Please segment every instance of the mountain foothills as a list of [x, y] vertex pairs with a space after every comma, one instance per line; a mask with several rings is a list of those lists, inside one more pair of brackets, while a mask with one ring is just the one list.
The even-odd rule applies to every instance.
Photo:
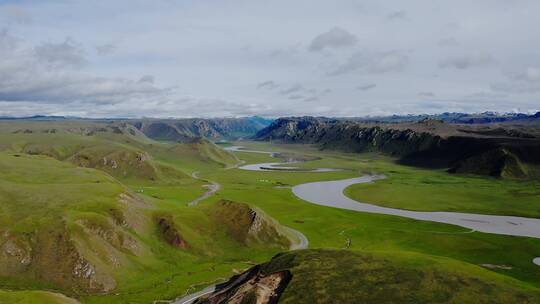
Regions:
[[[212, 119], [106, 119], [97, 120], [50, 117], [0, 120], [0, 303], [192, 303], [340, 303], [540, 303], [540, 268], [531, 262], [540, 255], [540, 239], [483, 233], [456, 226], [384, 215], [350, 211], [311, 204], [296, 197], [290, 188], [305, 183], [353, 178], [373, 172], [383, 174], [388, 178], [374, 183], [350, 186], [344, 193], [356, 200], [394, 208], [427, 211], [452, 211], [540, 218], [540, 122], [534, 114], [479, 123], [458, 123], [423, 117], [413, 121], [396, 122], [304, 117], [281, 118], [273, 121], [256, 117]], [[297, 161], [298, 170], [243, 171], [242, 165], [276, 162], [276, 157], [286, 162]], [[247, 150], [225, 149], [233, 141]], [[318, 172], [308, 170], [320, 167], [338, 169]], [[200, 298], [188, 295], [209, 288]]]
[[447, 168], [450, 173], [465, 173], [514, 178], [540, 178], [540, 120], [536, 116], [527, 116], [520, 120], [501, 123], [481, 124], [457, 124], [447, 123], [441, 120], [425, 119], [412, 122], [390, 123], [378, 123], [340, 119], [305, 117], [282, 118], [275, 121], [268, 127], [258, 132], [255, 136], [256, 140], [315, 144], [324, 149], [334, 149], [351, 152], [362, 152], [377, 151], [400, 158], [400, 163], [438, 168]]
[[87, 119], [73, 118], [58, 116], [34, 116], [21, 118], [13, 117], [0, 117], [0, 121], [62, 121], [66, 122], [73, 121], [78, 121], [90, 123], [111, 122], [124, 122], [133, 126], [151, 139], [182, 142], [199, 137], [204, 137], [210, 139], [226, 139], [246, 137], [252, 135], [272, 122], [271, 120], [256, 116], [239, 118], [219, 118], [203, 119], [199, 118], [181, 119], [118, 119], [114, 120], [106, 119]]
[[[206, 139], [192, 137], [188, 143], [155, 142], [132, 125], [124, 122], [50, 121], [16, 121], [0, 123], [0, 280], [1, 284], [0, 303], [21, 303], [34, 302], [69, 303], [73, 301], [54, 294], [27, 293], [23, 290], [52, 290], [79, 297], [113, 294], [120, 295], [117, 302], [128, 302], [137, 297], [144, 303], [151, 302], [156, 292], [170, 298], [178, 295], [178, 290], [168, 290], [170, 285], [181, 279], [185, 287], [229, 272], [232, 267], [238, 267], [253, 257], [287, 249], [296, 239], [283, 231], [278, 222], [245, 203], [226, 201], [218, 209], [207, 206], [189, 208], [188, 203], [204, 193], [207, 181], [192, 178], [193, 168], [211, 170], [233, 166], [238, 162], [237, 158]], [[114, 300], [102, 299], [106, 304]]]

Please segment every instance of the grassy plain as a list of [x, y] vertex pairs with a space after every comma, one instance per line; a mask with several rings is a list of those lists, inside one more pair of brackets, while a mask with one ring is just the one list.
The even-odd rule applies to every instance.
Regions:
[[[540, 268], [531, 263], [532, 259], [540, 254], [540, 240], [531, 238], [505, 236], [475, 232], [460, 227], [436, 223], [420, 221], [391, 216], [355, 212], [310, 204], [295, 197], [289, 189], [280, 187], [284, 185], [293, 185], [313, 181], [355, 177], [365, 173], [374, 172], [388, 174], [397, 169], [406, 170], [414, 170], [407, 167], [395, 164], [391, 159], [371, 154], [362, 155], [320, 151], [305, 146], [285, 145], [271, 145], [264, 143], [241, 143], [251, 148], [285, 151], [322, 157], [322, 159], [301, 164], [304, 167], [320, 167], [343, 168], [343, 171], [323, 173], [277, 172], [257, 172], [234, 169], [234, 173], [222, 171], [213, 172], [207, 177], [225, 185], [219, 196], [229, 199], [249, 202], [259, 207], [284, 224], [305, 233], [310, 242], [310, 248], [345, 248], [347, 239], [351, 240], [351, 250], [359, 250], [397, 252], [413, 252], [453, 259], [475, 265], [487, 264], [511, 266], [488, 270], [519, 279], [533, 286], [540, 287]], [[238, 152], [239, 159], [247, 159], [251, 162], [262, 162], [273, 161], [268, 155]], [[483, 205], [483, 210], [488, 210], [490, 201], [479, 201], [478, 205]], [[478, 179], [475, 177], [459, 177], [465, 181]], [[213, 203], [211, 198], [206, 204]], [[492, 181], [487, 178], [486, 183]]]
[[504, 179], [475, 176], [466, 176], [449, 174], [443, 170], [427, 170], [396, 165], [387, 161], [375, 161], [374, 169], [381, 172], [385, 172], [387, 178], [371, 184], [359, 184], [351, 186], [346, 190], [346, 194], [356, 200], [393, 208], [427, 211], [456, 211], [474, 213], [531, 217], [540, 217], [540, 182], [535, 181]]

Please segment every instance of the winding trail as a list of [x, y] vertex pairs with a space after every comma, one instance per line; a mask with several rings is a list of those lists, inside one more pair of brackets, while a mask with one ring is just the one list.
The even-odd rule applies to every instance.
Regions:
[[194, 302], [197, 299], [203, 296], [211, 293], [215, 291], [216, 289], [216, 285], [211, 285], [198, 292], [193, 293], [179, 299], [177, 299], [170, 303], [175, 304], [190, 304]]
[[194, 200], [188, 203], [188, 206], [194, 206], [198, 204], [201, 201], [211, 196], [221, 189], [221, 185], [219, 183], [201, 178], [197, 175], [200, 173], [196, 171], [191, 174], [192, 178], [206, 182], [211, 183], [204, 186], [208, 187], [208, 191], [207, 191], [200, 196]]
[[284, 229], [288, 231], [292, 234], [298, 239], [298, 243], [291, 243], [289, 250], [293, 251], [296, 250], [307, 249], [309, 245], [309, 242], [307, 238], [304, 234], [299, 231], [294, 229], [287, 226], [281, 225]]

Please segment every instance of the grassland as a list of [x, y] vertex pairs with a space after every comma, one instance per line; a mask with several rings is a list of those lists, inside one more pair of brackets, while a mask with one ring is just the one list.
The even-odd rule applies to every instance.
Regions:
[[346, 194], [355, 200], [395, 208], [426, 211], [456, 211], [474, 213], [506, 215], [512, 215], [528, 217], [540, 217], [540, 182], [528, 180], [518, 180], [448, 174], [443, 170], [428, 170], [395, 165], [388, 161], [374, 161], [373, 170], [386, 173], [387, 179], [371, 184], [359, 184], [351, 186], [346, 190]]
[[[19, 247], [34, 244], [31, 237], [36, 230], [66, 232], [78, 252], [116, 283], [114, 288], [104, 294], [66, 285], [13, 270], [2, 274], [0, 289], [21, 291], [52, 289], [78, 299], [83, 303], [148, 303], [160, 299], [171, 299], [225, 278], [256, 263], [263, 262], [284, 249], [281, 240], [269, 245], [238, 241], [238, 226], [226, 230], [223, 221], [216, 220], [216, 215], [232, 217], [243, 210], [221, 210], [223, 200], [245, 203], [260, 210], [280, 223], [300, 231], [309, 239], [311, 248], [343, 249], [350, 239], [349, 251], [397, 258], [396, 262], [419, 266], [428, 261], [445, 271], [456, 268], [462, 273], [472, 273], [480, 279], [513, 286], [536, 293], [540, 287], [540, 268], [533, 265], [530, 260], [540, 255], [540, 240], [479, 233], [453, 226], [382, 215], [360, 213], [309, 204], [296, 198], [287, 187], [305, 182], [356, 177], [365, 172], [385, 173], [389, 179], [370, 185], [348, 189], [350, 196], [361, 198], [378, 198], [374, 203], [397, 204], [392, 207], [429, 210], [448, 210], [487, 213], [538, 216], [540, 204], [534, 198], [535, 184], [464, 176], [450, 176], [443, 172], [422, 170], [398, 165], [390, 159], [373, 154], [361, 155], [319, 151], [307, 146], [283, 145], [242, 142], [251, 148], [299, 154], [321, 158], [301, 164], [305, 168], [321, 167], [342, 168], [342, 171], [321, 173], [257, 172], [233, 168], [238, 158], [250, 163], [276, 161], [268, 155], [240, 152], [233, 156], [204, 141], [182, 144], [155, 142], [135, 133], [98, 132], [90, 135], [68, 132], [65, 125], [54, 125], [57, 132], [52, 134], [41, 132], [52, 127], [44, 125], [4, 128], [0, 135], [0, 215], [0, 232], [20, 236]], [[176, 230], [189, 246], [186, 250], [171, 246], [160, 233], [155, 220], [162, 217], [170, 218]], [[219, 182], [223, 187], [217, 194], [192, 207], [186, 204], [204, 192], [204, 181], [190, 178], [196, 170], [201, 178]], [[135, 242], [139, 249], [126, 249], [114, 242], [120, 235]], [[102, 167], [104, 157], [118, 159], [116, 168]], [[385, 193], [395, 186], [402, 190], [391, 194], [378, 194], [376, 187], [383, 187]], [[74, 160], [74, 155], [86, 155], [91, 161], [83, 163]], [[116, 257], [120, 264], [117, 268], [106, 256]], [[141, 154], [146, 164], [131, 170], [134, 164], [141, 162]], [[45, 263], [41, 270], [51, 270], [55, 264]], [[126, 170], [116, 170], [123, 158]], [[38, 130], [31, 133], [15, 132], [26, 129]], [[387, 199], [400, 197], [399, 192], [407, 201]], [[507, 199], [520, 192], [520, 199]], [[413, 195], [424, 199], [419, 204]], [[127, 202], [118, 198], [128, 196]], [[0, 247], [7, 241], [3, 237]]]
[[[76, 298], [85, 303], [148, 303], [158, 299], [171, 299], [197, 287], [230, 276], [235, 269], [242, 269], [287, 248], [282, 244], [249, 242], [248, 246], [223, 229], [223, 223], [214, 220], [212, 206], [188, 207], [187, 203], [204, 192], [204, 182], [189, 177], [194, 170], [224, 170], [236, 161], [235, 157], [205, 141], [197, 141], [188, 144], [160, 143], [137, 137], [107, 131], [89, 135], [84, 135], [64, 130], [60, 124], [53, 133], [42, 132], [42, 128], [34, 127], [31, 132], [16, 132], [8, 130], [0, 134], [3, 150], [0, 154], [0, 245], [1, 252], [0, 288], [18, 292], [2, 294], [0, 299], [48, 301], [48, 294], [25, 294], [26, 290], [54, 290]], [[156, 223], [163, 217], [168, 218], [174, 235], [187, 243], [187, 248], [176, 248]], [[74, 269], [84, 269], [93, 274], [89, 278], [72, 275]], [[73, 161], [76, 155], [85, 155], [86, 162]], [[109, 166], [103, 168], [104, 158], [109, 158]], [[116, 162], [115, 166], [110, 165], [112, 159]]]
[[0, 290], [0, 304], [77, 304], [81, 303], [76, 300], [57, 293], [42, 291], [6, 291]]
[[292, 280], [280, 299], [280, 303], [354, 303], [361, 299], [363, 303], [525, 303], [532, 303], [540, 301], [540, 294], [524, 286], [515, 280], [511, 280], [478, 267], [463, 267], [463, 264], [450, 260], [436, 259], [416, 254], [399, 252], [388, 254], [389, 253], [336, 250], [306, 250], [278, 255], [262, 267], [264, 272], [269, 273], [286, 270], [292, 272]]
[[[510, 269], [496, 268], [492, 271], [516, 278], [535, 286], [540, 286], [540, 269], [532, 264], [531, 260], [540, 253], [540, 240], [530, 238], [512, 237], [474, 232], [459, 227], [429, 222], [418, 221], [391, 216], [361, 213], [313, 205], [298, 199], [289, 190], [280, 186], [320, 180], [328, 180], [355, 177], [362, 173], [375, 172], [389, 174], [386, 168], [409, 170], [409, 168], [393, 164], [391, 160], [374, 155], [360, 155], [318, 151], [304, 146], [300, 147], [292, 145], [281, 146], [258, 143], [242, 143], [256, 149], [278, 150], [323, 157], [323, 159], [302, 164], [305, 167], [324, 167], [343, 168], [343, 171], [323, 173], [259, 172], [236, 170], [233, 175], [228, 172], [215, 172], [208, 177], [225, 185], [220, 195], [227, 199], [247, 201], [259, 207], [284, 224], [304, 233], [310, 241], [310, 248], [345, 248], [347, 239], [351, 239], [351, 250], [359, 250], [397, 252], [415, 252], [433, 256], [445, 257], [475, 265], [488, 264], [510, 266]], [[250, 162], [265, 162], [273, 160], [267, 155], [259, 154], [237, 153], [241, 159], [246, 159]], [[484, 211], [488, 208], [490, 201], [484, 201]]]

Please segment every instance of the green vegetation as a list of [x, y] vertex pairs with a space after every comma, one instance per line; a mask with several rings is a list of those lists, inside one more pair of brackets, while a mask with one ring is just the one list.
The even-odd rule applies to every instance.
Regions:
[[[540, 268], [533, 265], [530, 260], [540, 255], [540, 240], [472, 232], [459, 227], [390, 216], [355, 212], [314, 205], [297, 199], [287, 187], [306, 182], [356, 177], [363, 173], [375, 172], [387, 175], [388, 179], [367, 185], [355, 185], [346, 191], [356, 199], [405, 209], [461, 211], [538, 217], [540, 213], [538, 183], [452, 175], [443, 172], [403, 166], [377, 154], [351, 154], [321, 151], [309, 146], [240, 142], [249, 148], [301, 155], [311, 160], [298, 165], [307, 168], [324, 167], [344, 169], [340, 171], [320, 173], [298, 172], [255, 172], [234, 168], [240, 158], [248, 163], [275, 162], [268, 154], [237, 152], [232, 155], [207, 140], [197, 140], [184, 144], [156, 142], [129, 127], [110, 123], [99, 124], [64, 122], [0, 123], [0, 289], [0, 304], [5, 299], [24, 301], [25, 297], [41, 297], [37, 290], [54, 290], [85, 303], [150, 303], [155, 300], [174, 298], [227, 278], [286, 249], [291, 238], [281, 225], [296, 229], [307, 236], [310, 248], [343, 249], [350, 243], [349, 253], [316, 252], [344, 272], [348, 265], [337, 261], [363, 261], [373, 258], [374, 268], [384, 274], [400, 274], [431, 290], [447, 292], [443, 274], [452, 271], [460, 285], [460, 298], [465, 302], [484, 288], [500, 300], [520, 294], [535, 295], [540, 287]], [[192, 207], [187, 204], [206, 191], [205, 180], [217, 181], [223, 187], [216, 194]], [[258, 234], [252, 234], [253, 213], [263, 222]], [[291, 289], [287, 289], [283, 299], [296, 299], [294, 277]], [[318, 266], [308, 253], [299, 253], [311, 267]], [[72, 275], [74, 269], [93, 272], [88, 277]], [[421, 279], [422, 275], [439, 280], [431, 285]], [[394, 282], [399, 289], [411, 288], [407, 282]], [[418, 294], [416, 299], [426, 299], [427, 294]], [[199, 179], [191, 178], [193, 172], [198, 172]], [[350, 270], [361, 271], [361, 265]], [[374, 275], [372, 283], [381, 279]]]
[[354, 303], [360, 299], [364, 303], [513, 303], [535, 303], [540, 301], [540, 292], [526, 287], [515, 280], [511, 280], [478, 267], [465, 267], [460, 263], [449, 260], [443, 260], [407, 253], [373, 253], [330, 250], [305, 250], [278, 255], [262, 266], [262, 271], [266, 273], [288, 270], [293, 274], [292, 279], [280, 299], [280, 303]]
[[287, 233], [283, 231], [280, 225], [267, 216], [263, 211], [251, 208], [248, 204], [223, 200], [215, 204], [217, 205], [213, 208], [212, 215], [216, 222], [220, 223], [232, 237], [240, 243], [251, 246], [259, 246], [263, 244], [271, 244], [283, 250], [288, 249], [292, 242], [287, 237]]
[[50, 292], [42, 291], [4, 291], [0, 290], [0, 304], [78, 304], [79, 302], [71, 298], [66, 297], [60, 294]]
[[388, 178], [371, 184], [359, 184], [351, 186], [346, 190], [346, 194], [355, 200], [395, 208], [426, 211], [456, 211], [474, 213], [523, 216], [528, 217], [540, 217], [540, 181], [523, 181], [495, 178], [449, 174], [442, 170], [427, 170], [395, 165], [388, 161], [375, 161], [370, 167], [379, 172], [385, 173]]
[[[235, 161], [235, 157], [207, 141], [201, 140], [186, 144], [159, 143], [123, 130], [118, 133], [112, 129], [90, 126], [82, 133], [71, 125], [58, 124], [54, 133], [42, 132], [40, 128], [29, 129], [25, 127], [24, 131], [0, 129], [1, 148], [0, 159], [0, 288], [22, 290], [9, 296], [22, 301], [29, 301], [23, 290], [53, 289], [87, 303], [147, 303], [157, 299], [170, 299], [208, 283], [229, 276], [234, 269], [243, 269], [255, 261], [261, 261], [284, 249], [283, 244], [261, 243], [254, 247], [240, 242], [224, 231], [222, 223], [214, 220], [212, 206], [188, 207], [187, 203], [206, 191], [203, 181], [192, 179], [190, 174], [194, 169], [221, 170]], [[104, 165], [104, 158], [117, 161], [115, 166]]]

